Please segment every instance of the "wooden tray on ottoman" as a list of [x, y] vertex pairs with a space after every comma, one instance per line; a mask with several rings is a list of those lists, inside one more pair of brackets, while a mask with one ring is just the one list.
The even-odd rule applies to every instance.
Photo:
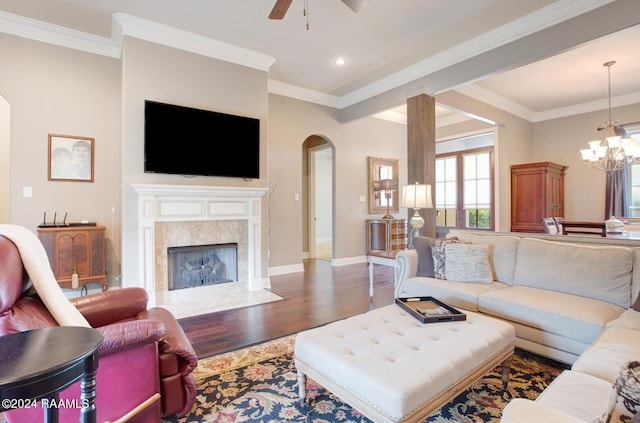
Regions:
[[466, 315], [454, 308], [440, 301], [430, 296], [426, 297], [396, 298], [394, 302], [422, 323], [429, 323], [451, 321], [459, 321], [466, 320]]

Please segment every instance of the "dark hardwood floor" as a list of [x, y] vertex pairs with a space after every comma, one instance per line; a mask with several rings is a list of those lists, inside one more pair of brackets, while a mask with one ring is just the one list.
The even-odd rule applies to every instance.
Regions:
[[305, 260], [304, 265], [305, 271], [271, 277], [271, 290], [286, 299], [260, 305], [229, 310], [198, 316], [180, 319], [180, 323], [193, 346], [199, 359], [257, 344], [358, 314], [393, 303], [393, 289], [394, 269], [388, 266], [374, 265], [374, 299], [369, 298], [369, 276], [368, 265], [364, 263], [334, 267], [327, 261], [319, 260]]

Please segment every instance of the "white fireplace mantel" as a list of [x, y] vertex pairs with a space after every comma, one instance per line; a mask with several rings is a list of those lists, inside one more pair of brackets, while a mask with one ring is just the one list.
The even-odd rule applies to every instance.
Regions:
[[155, 264], [155, 239], [154, 234], [155, 222], [184, 222], [226, 220], [246, 220], [248, 249], [247, 276], [246, 286], [249, 291], [258, 290], [268, 286], [268, 278], [263, 279], [261, 273], [261, 238], [262, 224], [261, 209], [262, 199], [268, 188], [176, 185], [133, 184], [132, 188], [138, 196], [138, 228], [139, 244], [142, 248], [139, 266], [140, 272], [138, 280], [144, 281], [144, 288], [151, 294], [156, 291]]

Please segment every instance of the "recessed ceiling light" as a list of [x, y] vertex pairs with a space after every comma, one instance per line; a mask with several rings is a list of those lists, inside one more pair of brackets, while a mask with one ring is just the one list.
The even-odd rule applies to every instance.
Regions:
[[347, 64], [347, 59], [346, 59], [342, 57], [338, 57], [333, 60], [333, 63], [337, 66], [343, 66]]

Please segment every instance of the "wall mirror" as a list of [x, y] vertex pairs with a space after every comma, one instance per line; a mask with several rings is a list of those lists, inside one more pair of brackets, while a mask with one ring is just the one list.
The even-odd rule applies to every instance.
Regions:
[[398, 159], [389, 159], [370, 157], [368, 158], [369, 178], [369, 214], [383, 213], [385, 218], [390, 218], [389, 213], [399, 213], [398, 198], [399, 181], [398, 178]]

